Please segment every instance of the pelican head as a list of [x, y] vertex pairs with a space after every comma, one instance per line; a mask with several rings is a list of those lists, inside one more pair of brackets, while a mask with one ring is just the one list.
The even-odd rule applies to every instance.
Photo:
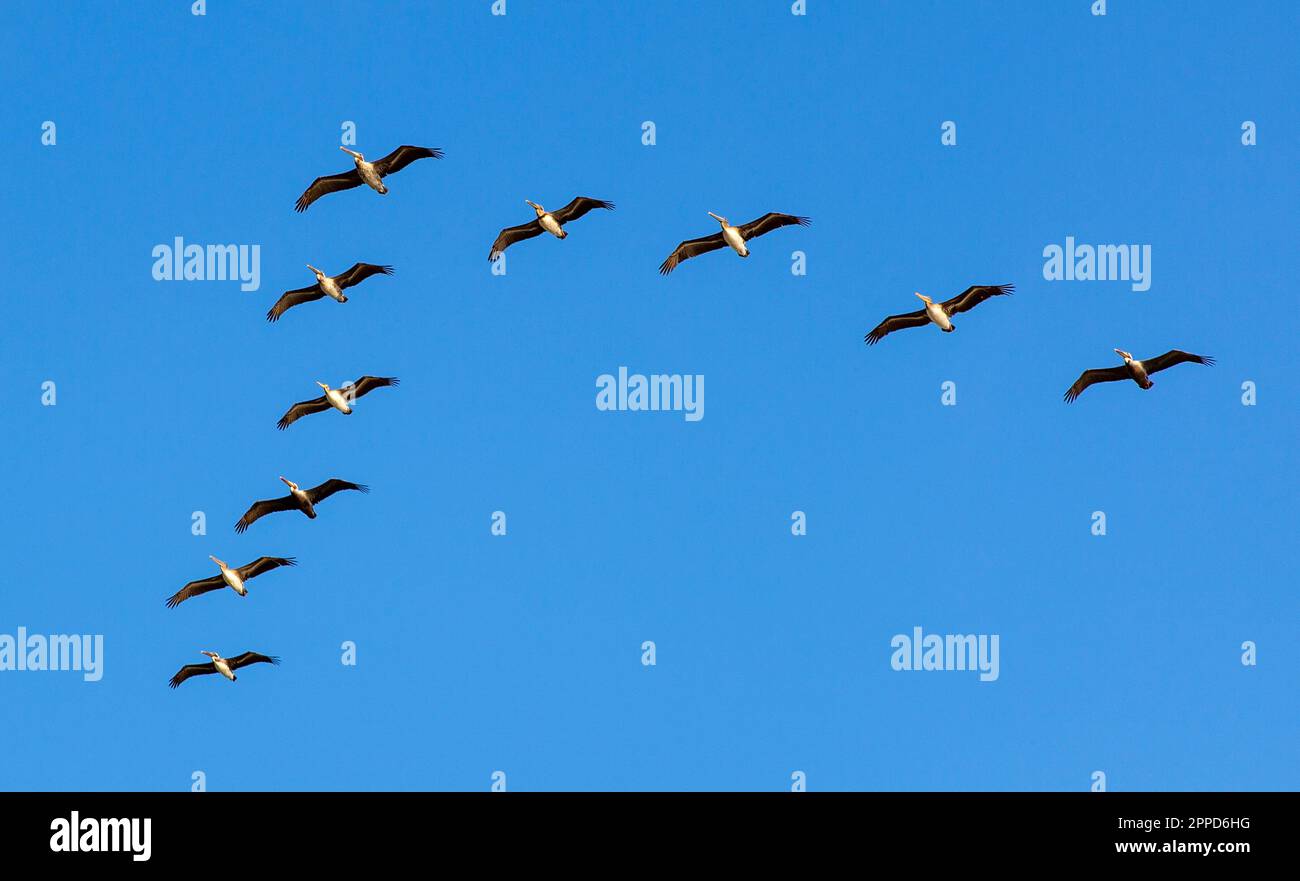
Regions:
[[299, 488], [297, 484], [292, 481], [280, 476], [278, 479], [284, 483], [291, 491], [295, 491]]
[[317, 268], [307, 263], [307, 268], [315, 274], [319, 278], [323, 278], [325, 274]]
[[1112, 350], [1121, 357], [1126, 363], [1134, 359], [1129, 352], [1116, 348]]
[[708, 214], [714, 219], [724, 226], [724, 227], [729, 225], [727, 219], [714, 213], [709, 210]]
[[525, 199], [524, 201], [533, 208], [539, 217], [546, 213], [543, 206], [530, 200]]
[[339, 149], [346, 153], [350, 154], [353, 157], [355, 161], [360, 162], [364, 161], [364, 155], [359, 152], [351, 150], [344, 146], [340, 146]]
[[915, 296], [921, 299], [927, 306], [932, 305], [932, 301], [929, 297], [918, 292], [914, 292]]
[[213, 555], [209, 555], [210, 559], [217, 565], [222, 568], [226, 568], [227, 564], [223, 561]]
[[216, 660], [220, 657], [217, 653], [210, 651], [203, 650], [198, 653], [209, 657], [214, 660]]
[[327, 384], [316, 380], [316, 384], [326, 392], [330, 391], [330, 386]]

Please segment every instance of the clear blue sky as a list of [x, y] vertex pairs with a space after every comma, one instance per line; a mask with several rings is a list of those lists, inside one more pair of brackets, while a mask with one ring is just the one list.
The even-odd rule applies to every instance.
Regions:
[[[486, 789], [498, 769], [515, 789], [786, 789], [799, 769], [812, 789], [1086, 789], [1098, 769], [1114, 790], [1297, 788], [1296, 412], [1297, 6], [1283, 2], [1113, 3], [1101, 19], [1082, 1], [982, 3], [808, 1], [808, 16], [791, 16], [788, 2], [509, 2], [504, 18], [488, 2], [255, 4], [212, 1], [201, 19], [184, 4], [26, 4], [6, 12], [4, 115], [3, 465], [7, 483], [0, 632], [103, 633], [105, 678], [91, 685], [75, 673], [0, 672], [0, 788], [184, 790], [199, 769], [212, 789]], [[596, 411], [595, 378], [619, 368], [706, 376], [706, 417]], [[405, 142], [447, 150], [392, 177], [387, 198], [364, 190], [329, 196], [297, 216], [292, 203], [313, 177], [350, 167], [336, 147], [346, 119], [372, 159]], [[1153, 246], [1153, 287], [1043, 281], [1043, 247], [1066, 239]], [[1001, 677], [892, 671], [890, 638], [920, 625], [928, 633], [999, 634]], [[261, 291], [230, 282], [155, 283], [151, 248], [173, 240], [261, 245]], [[771, 210], [811, 215], [814, 225], [759, 238], [748, 261], [722, 251], [656, 274], [677, 241], [716, 231], [709, 209], [741, 222]], [[867, 349], [861, 337], [881, 318], [978, 283], [1008, 282], [1017, 294], [959, 317], [955, 335], [912, 329]], [[1217, 356], [1217, 368], [1177, 367], [1144, 393], [1131, 384], [1095, 387], [1069, 407], [1060, 396], [1083, 368], [1114, 365], [1113, 346], [1150, 356], [1177, 347]], [[237, 536], [231, 526], [252, 500], [278, 494], [280, 473], [307, 484], [338, 476], [374, 490], [325, 502], [317, 521], [282, 513]], [[348, 304], [310, 303], [269, 325], [262, 316], [281, 291], [310, 283], [307, 262], [337, 273], [358, 260], [394, 264], [396, 276], [365, 281]], [[507, 276], [492, 277], [485, 255], [498, 230], [583, 193], [619, 206], [509, 251]], [[263, 554], [298, 556], [300, 567], [259, 577], [244, 600], [224, 591], [166, 610], [162, 600], [186, 581], [214, 574], [208, 553], [241, 564]], [[402, 386], [276, 432], [286, 406], [364, 373], [400, 376]], [[285, 663], [167, 689], [167, 678], [202, 649], [278, 653]], [[1258, 147], [1241, 146], [1241, 121], [1258, 123]], [[940, 146], [942, 121], [958, 123], [958, 146]], [[791, 536], [791, 511], [807, 511], [808, 535]], [[942, 382], [957, 382], [958, 405], [940, 406]], [[793, 250], [807, 252], [808, 276], [790, 274]], [[57, 146], [40, 145], [42, 121], [57, 122]], [[207, 512], [208, 535], [190, 535], [193, 510]], [[508, 536], [488, 532], [496, 509], [508, 513]], [[1094, 510], [1108, 513], [1108, 535], [1090, 535]], [[642, 641], [657, 643], [657, 667], [640, 664]], [[342, 641], [358, 644], [357, 666], [340, 664]], [[1239, 662], [1245, 640], [1258, 643], [1258, 666]], [[44, 381], [57, 382], [57, 406], [40, 405]], [[657, 146], [641, 145], [644, 120], [657, 123]], [[1258, 384], [1258, 406], [1241, 405], [1246, 380]]]

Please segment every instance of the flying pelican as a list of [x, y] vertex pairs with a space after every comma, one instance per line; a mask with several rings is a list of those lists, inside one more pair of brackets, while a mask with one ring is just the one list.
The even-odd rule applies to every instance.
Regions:
[[490, 251], [489, 260], [494, 262], [511, 244], [540, 235], [543, 231], [548, 232], [560, 239], [566, 238], [568, 233], [562, 228], [564, 224], [580, 218], [591, 210], [598, 208], [613, 210], [615, 206], [612, 202], [585, 197], [575, 197], [569, 204], [554, 212], [547, 212], [542, 205], [528, 200], [523, 200], [533, 208], [537, 216], [533, 221], [517, 226], [503, 229], [494, 242]]
[[339, 149], [353, 156], [355, 168], [346, 172], [316, 178], [298, 199], [294, 209], [298, 212], [304, 212], [309, 205], [325, 194], [354, 188], [364, 183], [382, 195], [388, 194], [388, 189], [382, 182], [383, 177], [398, 172], [414, 161], [424, 158], [443, 158], [442, 149], [403, 145], [384, 157], [372, 163], [365, 160], [364, 155], [340, 145]]
[[293, 510], [299, 510], [311, 519], [316, 519], [315, 505], [339, 491], [354, 490], [364, 493], [369, 493], [369, 487], [337, 479], [330, 479], [316, 487], [306, 490], [300, 489], [299, 485], [282, 476], [278, 478], [289, 487], [290, 495], [270, 500], [259, 500], [252, 504], [248, 510], [235, 525], [236, 532], [243, 533], [253, 522], [270, 513]]
[[241, 597], [247, 595], [246, 581], [263, 573], [282, 566], [296, 566], [295, 558], [261, 557], [249, 564], [236, 568], [228, 566], [224, 561], [210, 555], [210, 559], [219, 567], [221, 574], [204, 579], [190, 582], [165, 601], [168, 608], [173, 608], [189, 598], [229, 586]]
[[290, 308], [328, 296], [340, 303], [345, 303], [349, 300], [342, 290], [356, 285], [368, 278], [376, 274], [393, 275], [393, 267], [389, 265], [378, 265], [358, 262], [338, 276], [327, 276], [324, 272], [309, 264], [306, 266], [316, 275], [317, 283], [307, 287], [285, 292], [268, 312], [266, 316], [268, 321], [275, 322]]
[[184, 665], [169, 681], [170, 688], [176, 688], [187, 679], [194, 676], [218, 673], [233, 682], [237, 679], [234, 670], [256, 663], [269, 663], [277, 666], [281, 660], [277, 657], [247, 651], [233, 658], [222, 658], [217, 653], [209, 651], [200, 651], [212, 660], [207, 663]]
[[340, 389], [333, 389], [325, 383], [317, 381], [317, 385], [324, 390], [324, 395], [311, 400], [295, 403], [276, 424], [281, 431], [303, 416], [318, 413], [333, 408], [338, 410], [345, 415], [351, 415], [354, 400], [377, 388], [400, 385], [400, 381], [394, 377], [378, 377], [366, 375]]
[[1134, 359], [1130, 353], [1117, 348], [1113, 350], [1124, 360], [1123, 366], [1085, 370], [1064, 395], [1065, 402], [1072, 402], [1089, 386], [1096, 383], [1132, 379], [1144, 390], [1151, 388], [1155, 384], [1149, 379], [1149, 375], [1181, 363], [1189, 362], [1213, 367], [1215, 359], [1209, 356], [1202, 356], [1178, 350], [1172, 350], [1160, 356], [1140, 361]]
[[783, 226], [794, 225], [807, 226], [812, 221], [807, 217], [770, 212], [755, 220], [737, 227], [731, 226], [725, 218], [710, 211], [709, 215], [721, 224], [721, 231], [712, 235], [681, 242], [659, 268], [660, 273], [665, 275], [673, 271], [682, 261], [729, 245], [741, 257], [749, 257], [749, 251], [745, 243], [749, 240]]
[[919, 292], [914, 294], [924, 302], [924, 308], [913, 312], [889, 316], [863, 338], [868, 345], [874, 345], [890, 333], [905, 328], [918, 327], [933, 323], [946, 333], [956, 330], [950, 319], [951, 315], [968, 311], [993, 296], [1010, 295], [1014, 290], [1014, 284], [991, 286], [976, 285], [970, 287], [962, 293], [944, 302], [936, 303]]

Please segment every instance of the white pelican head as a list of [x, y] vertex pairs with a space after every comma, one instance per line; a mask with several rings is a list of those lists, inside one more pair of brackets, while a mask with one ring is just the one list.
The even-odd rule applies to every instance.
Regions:
[[295, 491], [299, 488], [297, 484], [290, 480], [282, 476], [281, 475], [278, 479], [284, 483], [291, 491]]
[[525, 199], [524, 201], [533, 208], [539, 217], [546, 213], [543, 206], [530, 200]]
[[317, 268], [307, 263], [307, 268], [311, 271], [316, 275], [318, 279], [324, 278], [325, 274]]
[[357, 163], [365, 161], [362, 153], [348, 149], [349, 148], [340, 145], [339, 149], [351, 155]]
[[199, 653], [208, 657], [215, 661], [221, 657], [217, 653], [210, 651], [203, 650], [199, 652]]
[[709, 211], [708, 214], [714, 219], [720, 223], [724, 227], [729, 225], [729, 224], [726, 218]]
[[932, 305], [932, 301], [929, 297], [918, 292], [914, 292], [915, 296], [921, 299], [927, 306]]
[[223, 569], [227, 567], [226, 563], [213, 555], [209, 555], [210, 559], [217, 565]]
[[326, 392], [330, 391], [330, 386], [327, 384], [316, 380], [316, 384]]
[[1134, 359], [1130, 353], [1118, 348], [1112, 350], [1121, 357], [1126, 363], [1131, 361]]

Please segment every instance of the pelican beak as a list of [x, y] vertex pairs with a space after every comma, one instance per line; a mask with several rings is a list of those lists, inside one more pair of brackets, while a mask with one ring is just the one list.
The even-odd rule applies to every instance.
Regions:
[[706, 213], [711, 217], [725, 226], [727, 222], [725, 218], [718, 215], [710, 211]]
[[1131, 357], [1124, 351], [1117, 348], [1113, 349], [1113, 351], [1122, 358]]
[[329, 391], [329, 386], [321, 381], [316, 381], [316, 384], [324, 390]]
[[931, 298], [918, 292], [914, 292], [914, 295], [921, 299], [924, 303], [928, 305], [932, 303]]
[[344, 152], [347, 153], [357, 159], [361, 158], [362, 154], [355, 151], [349, 149], [343, 146], [340, 146], [339, 149]]
[[279, 480], [286, 484], [288, 486], [292, 486], [291, 481], [290, 481], [282, 476], [279, 476]]
[[209, 555], [210, 559], [219, 566], [223, 565], [221, 560], [220, 560], [213, 555]]
[[532, 207], [537, 210], [542, 210], [541, 206], [537, 203], [530, 200], [525, 199], [526, 204], [530, 205]]

